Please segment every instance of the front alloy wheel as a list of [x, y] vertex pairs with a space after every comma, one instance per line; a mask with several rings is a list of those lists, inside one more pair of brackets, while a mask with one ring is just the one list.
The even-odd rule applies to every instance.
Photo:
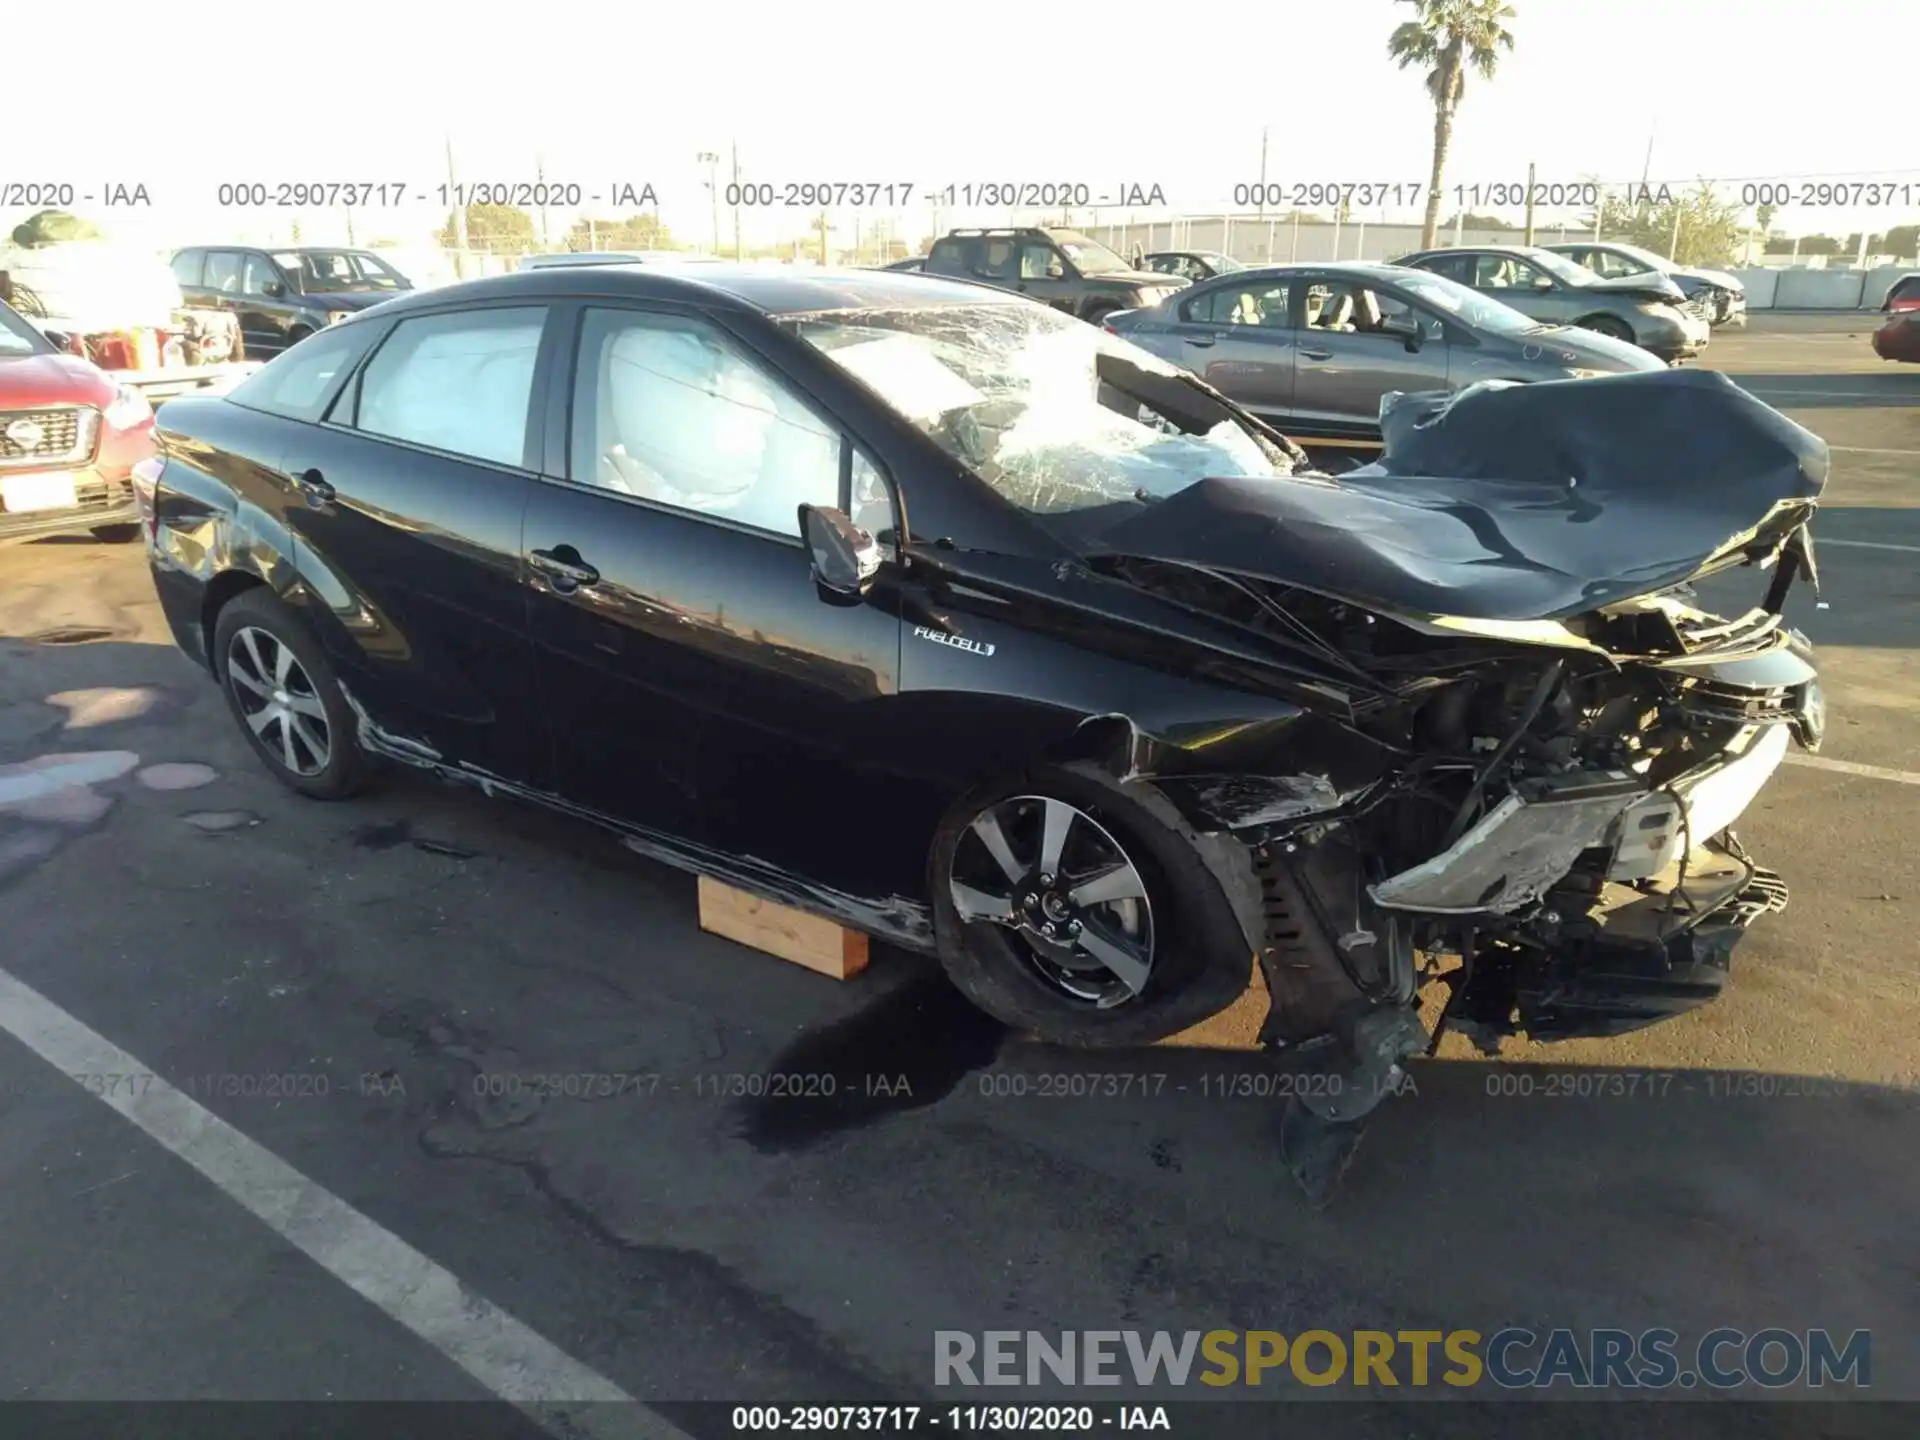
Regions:
[[308, 673], [289, 647], [266, 630], [248, 625], [234, 632], [227, 649], [226, 666], [243, 719], [268, 752], [294, 775], [311, 778], [325, 771], [332, 755], [332, 734], [327, 712]]
[[1147, 987], [1155, 962], [1154, 921], [1146, 883], [1136, 863], [1112, 833], [1086, 812], [1060, 798], [1019, 794], [997, 802], [976, 815], [955, 847], [948, 880], [953, 907], [963, 921], [996, 923], [1013, 931], [1017, 950], [1044, 982], [1069, 998], [1100, 1010], [1134, 1001]]

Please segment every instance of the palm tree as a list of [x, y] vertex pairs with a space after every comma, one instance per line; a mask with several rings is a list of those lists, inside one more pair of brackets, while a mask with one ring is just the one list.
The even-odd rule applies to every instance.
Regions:
[[1502, 0], [1395, 0], [1416, 7], [1417, 18], [1398, 25], [1389, 39], [1388, 52], [1402, 70], [1417, 65], [1426, 68], [1425, 82], [1435, 108], [1431, 177], [1420, 247], [1425, 250], [1434, 246], [1443, 195], [1443, 178], [1455, 115], [1462, 97], [1468, 66], [1491, 80], [1497, 67], [1499, 49], [1513, 50], [1514, 38], [1501, 22], [1513, 19], [1515, 11]]

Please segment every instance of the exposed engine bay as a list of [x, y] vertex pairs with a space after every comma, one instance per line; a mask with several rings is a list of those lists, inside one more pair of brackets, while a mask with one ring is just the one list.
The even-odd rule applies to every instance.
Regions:
[[1280, 587], [1145, 562], [1122, 563], [1131, 579], [1339, 660], [1355, 677], [1352, 727], [1405, 759], [1363, 788], [1346, 792], [1301, 776], [1287, 793], [1244, 777], [1196, 792], [1232, 830], [1284, 855], [1357, 985], [1372, 999], [1405, 1002], [1438, 956], [1459, 957], [1448, 1023], [1486, 1042], [1524, 1031], [1538, 1038], [1616, 1033], [1663, 1017], [1716, 994], [1737, 932], [1786, 900], [1780, 880], [1748, 859], [1730, 829], [1779, 764], [1791, 740], [1816, 748], [1825, 722], [1818, 681], [1801, 640], [1763, 609], [1724, 623], [1672, 595], [1624, 604], [1565, 628], [1566, 649], [1478, 641]]
[[[1117, 553], [1090, 557], [1092, 568], [1258, 637], [1276, 655], [1275, 694], [1314, 692], [1307, 705], [1378, 757], [1364, 778], [1301, 766], [1288, 773], [1160, 779], [1193, 813], [1251, 847], [1270, 920], [1264, 961], [1274, 1001], [1264, 1038], [1279, 1049], [1326, 1050], [1326, 1063], [1375, 1073], [1456, 1028], [1490, 1051], [1507, 1034], [1546, 1039], [1619, 1034], [1713, 999], [1727, 979], [1731, 948], [1756, 918], [1785, 906], [1785, 884], [1748, 855], [1732, 828], [1793, 746], [1818, 748], [1826, 716], [1810, 647], [1781, 614], [1794, 578], [1817, 579], [1808, 524], [1825, 477], [1825, 445], [1716, 377], [1693, 384], [1695, 409], [1721, 410], [1727, 427], [1703, 432], [1697, 456], [1632, 445], [1633, 428], [1583, 435], [1640, 377], [1616, 382], [1389, 399], [1387, 459], [1334, 479], [1279, 482], [1208, 481], [1107, 532]], [[1692, 586], [1703, 576], [1739, 566], [1769, 572], [1762, 604], [1731, 620], [1701, 609]], [[1450, 995], [1431, 1036], [1412, 1013], [1417, 991], [1438, 979]], [[1689, 496], [1663, 500], [1658, 477], [1695, 460]], [[1655, 401], [1687, 387], [1653, 376]]]

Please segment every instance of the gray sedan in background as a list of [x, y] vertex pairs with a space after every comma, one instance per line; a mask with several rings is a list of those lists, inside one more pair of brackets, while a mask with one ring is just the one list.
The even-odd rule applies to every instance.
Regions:
[[1107, 316], [1106, 329], [1188, 370], [1305, 445], [1378, 446], [1380, 400], [1387, 392], [1459, 389], [1481, 380], [1548, 381], [1666, 368], [1659, 359], [1628, 342], [1564, 326], [1546, 325], [1459, 284], [1422, 271], [1375, 263], [1285, 265], [1242, 270], [1199, 283], [1153, 306]]
[[1636, 344], [1673, 364], [1692, 357], [1705, 348], [1711, 335], [1710, 315], [1704, 307], [1688, 301], [1679, 287], [1666, 276], [1651, 272], [1606, 279], [1542, 247], [1483, 246], [1427, 251], [1403, 257], [1395, 263], [1429, 271], [1469, 287], [1543, 323], [1570, 324]]

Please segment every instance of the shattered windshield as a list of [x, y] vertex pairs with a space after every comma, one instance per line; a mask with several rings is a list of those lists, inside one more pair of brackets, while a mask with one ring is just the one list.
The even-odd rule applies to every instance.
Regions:
[[1583, 267], [1554, 252], [1538, 248], [1525, 248], [1515, 252], [1567, 284], [1580, 286], [1591, 285], [1596, 277]]
[[1081, 274], [1088, 275], [1129, 271], [1132, 267], [1113, 250], [1087, 237], [1072, 233], [1056, 232], [1053, 238], [1058, 247]]
[[1290, 457], [1164, 361], [1062, 313], [1038, 306], [968, 304], [910, 309], [827, 312], [791, 317], [798, 334], [859, 380], [1018, 507], [1036, 515], [1058, 515], [1126, 502], [1166, 498], [1205, 477], [1280, 476], [1294, 473]]
[[1502, 303], [1444, 277], [1411, 270], [1407, 276], [1395, 276], [1395, 284], [1400, 291], [1457, 318], [1462, 324], [1481, 331], [1505, 335], [1518, 335], [1547, 329], [1540, 322]]

